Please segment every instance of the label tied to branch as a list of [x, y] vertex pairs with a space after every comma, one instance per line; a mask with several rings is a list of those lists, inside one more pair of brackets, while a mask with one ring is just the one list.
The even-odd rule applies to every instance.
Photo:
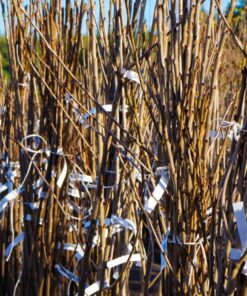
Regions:
[[16, 199], [17, 197], [17, 196], [24, 190], [20, 187], [16, 189], [7, 194], [0, 202], [0, 213], [6, 208], [9, 202]]
[[25, 237], [25, 233], [23, 232], [16, 237], [15, 238], [7, 247], [5, 250], [5, 257], [7, 257], [6, 261], [8, 261], [9, 258], [13, 248], [19, 244], [19, 243], [23, 241]]
[[[122, 218], [114, 215], [113, 214], [111, 218], [107, 218], [104, 220], [104, 224], [107, 226], [110, 226], [110, 224], [113, 224], [114, 226], [113, 232], [115, 233], [120, 231], [119, 227], [132, 230], [132, 232], [136, 235], [137, 230], [136, 229], [136, 225], [131, 220]], [[89, 228], [92, 222], [88, 221], [84, 223], [84, 228]], [[99, 221], [97, 219], [97, 226], [99, 225]]]
[[[242, 132], [247, 132], [243, 128], [238, 122], [232, 121], [228, 121], [223, 120], [221, 123], [220, 129], [217, 131], [214, 130], [210, 131], [210, 137], [212, 138], [223, 139], [227, 136], [229, 140], [233, 140], [238, 141], [240, 136], [241, 131]], [[228, 133], [224, 131], [219, 130], [223, 128], [229, 128], [227, 127], [231, 127], [230, 131]]]
[[69, 177], [70, 182], [72, 182], [73, 183], [77, 181], [83, 183], [93, 183], [93, 179], [92, 176], [88, 175], [86, 175], [71, 173]]
[[[167, 251], [168, 239], [170, 232], [170, 230], [168, 229], [163, 239], [161, 244], [162, 246], [163, 251], [166, 255]], [[162, 271], [166, 266], [166, 261], [164, 256], [161, 252], [160, 256], [161, 268]]]
[[65, 157], [64, 160], [64, 165], [61, 173], [57, 181], [57, 185], [60, 189], [61, 188], [64, 182], [67, 172], [67, 163]]
[[[87, 122], [87, 119], [91, 116], [95, 115], [97, 111], [96, 108], [92, 108], [88, 113], [83, 115], [84, 116], [80, 115], [78, 120], [81, 125], [85, 128], [88, 128], [89, 126]], [[102, 109], [107, 112], [112, 112], [112, 104], [108, 104], [106, 105], [102, 105]]]
[[[89, 296], [94, 294], [99, 291], [100, 287], [100, 281], [97, 282], [91, 285], [85, 289], [85, 295]], [[107, 282], [104, 283], [104, 288], [105, 288], [109, 287], [109, 283]]]
[[[123, 256], [122, 256], [107, 262], [107, 268], [112, 268], [118, 266], [127, 262], [129, 258], [129, 255], [125, 255]], [[131, 256], [129, 261], [132, 262], [134, 262], [141, 261], [141, 257], [139, 253], [136, 253]]]
[[167, 170], [165, 169], [164, 169], [161, 174], [161, 177], [158, 184], [155, 188], [151, 196], [146, 202], [144, 206], [144, 208], [148, 213], [152, 213], [158, 202], [161, 198], [165, 191], [168, 185], [169, 179], [169, 175]]
[[[245, 213], [244, 206], [243, 202], [236, 202], [238, 203], [233, 203], [233, 209], [237, 225], [237, 227], [241, 244], [241, 249], [236, 249], [232, 248], [230, 252], [230, 259], [235, 260], [240, 260], [243, 254], [246, 251], [247, 247], [247, 225]], [[247, 275], [247, 263], [246, 261], [242, 271], [242, 272], [246, 277]]]
[[44, 183], [44, 178], [40, 177], [37, 181], [33, 183], [33, 189], [36, 190], [40, 188]]
[[[80, 261], [83, 256], [84, 256], [84, 252], [82, 248], [79, 244], [65, 243], [64, 242], [63, 247], [64, 250], [76, 252], [75, 258], [76, 256], [77, 261]], [[57, 249], [61, 249], [61, 243], [58, 243]]]
[[79, 277], [75, 275], [75, 274], [71, 272], [67, 269], [61, 265], [57, 264], [54, 266], [57, 271], [63, 276], [68, 279], [75, 282], [75, 283], [79, 283]]
[[76, 188], [74, 189], [69, 188], [68, 193], [68, 195], [76, 198], [84, 197], [84, 192], [80, 192], [79, 189]]
[[6, 184], [0, 184], [0, 193], [1, 193], [7, 190], [8, 189], [8, 185]]
[[139, 78], [138, 73], [135, 72], [130, 70], [127, 70], [123, 68], [121, 71], [122, 75], [123, 73], [123, 78], [127, 78], [129, 80], [136, 82], [138, 84], [140, 84], [140, 82]]

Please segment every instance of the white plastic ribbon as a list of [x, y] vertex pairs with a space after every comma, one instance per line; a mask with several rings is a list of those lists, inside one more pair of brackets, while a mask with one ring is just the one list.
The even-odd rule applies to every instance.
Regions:
[[[84, 116], [80, 116], [79, 121], [79, 122], [84, 128], [88, 128], [89, 126], [87, 122], [87, 120], [90, 116], [90, 115], [92, 116], [96, 114], [96, 108], [92, 108], [88, 113], [83, 115]], [[112, 104], [108, 104], [106, 105], [102, 105], [102, 108], [107, 112], [111, 112], [112, 110]]]
[[66, 278], [70, 280], [76, 282], [74, 283], [79, 283], [79, 277], [74, 274], [64, 267], [60, 265], [57, 264], [54, 266], [57, 271]]
[[35, 155], [40, 154], [41, 154], [46, 151], [42, 149], [38, 150], [36, 150], [32, 149], [24, 144], [26, 140], [32, 138], [37, 139], [35, 140], [36, 142], [38, 137], [40, 140], [41, 141], [46, 145], [47, 145], [46, 140], [45, 142], [44, 138], [37, 134], [31, 134], [26, 136], [22, 139], [21, 143], [23, 147], [23, 149], [27, 152], [34, 153]]
[[212, 138], [218, 137], [217, 138], [217, 139], [221, 139], [225, 138], [226, 134], [226, 133], [222, 131], [217, 131], [213, 130], [211, 131], [210, 132], [209, 137]]
[[24, 240], [25, 234], [23, 231], [21, 234], [20, 234], [16, 237], [15, 238], [7, 247], [5, 250], [5, 257], [7, 257], [6, 261], [8, 261], [9, 257], [9, 256], [11, 253], [13, 248], [18, 245], [18, 244]]
[[37, 181], [33, 183], [33, 188], [35, 191], [39, 199], [47, 197], [46, 196], [46, 192], [43, 192], [42, 189], [43, 189], [42, 186], [44, 183], [44, 177], [40, 177]]
[[[83, 115], [81, 115], [78, 104], [74, 101], [72, 101], [72, 97], [73, 98], [69, 93], [66, 93], [65, 96], [65, 100], [67, 105], [70, 104], [72, 105], [72, 111], [75, 115], [77, 123], [78, 122], [84, 126], [84, 128], [88, 128], [89, 126], [87, 123], [87, 119], [91, 116], [95, 115], [97, 111], [96, 112], [96, 108], [93, 108], [87, 113]], [[107, 112], [112, 112], [112, 104], [108, 104], [100, 106]], [[124, 110], [120, 105], [120, 110], [121, 112], [125, 112], [128, 111], [129, 107], [130, 106], [126, 105], [125, 106]], [[130, 71], [131, 72], [135, 73], [136, 72]], [[129, 74], [128, 75], [129, 77]]]
[[27, 203], [29, 207], [31, 210], [35, 210], [39, 209], [40, 201], [36, 201], [38, 202], [31, 202]]
[[70, 182], [73, 182], [78, 181], [84, 183], [93, 183], [93, 179], [92, 176], [88, 175], [84, 175], [80, 174], [71, 173], [69, 177]]
[[[100, 287], [100, 281], [97, 281], [97, 282], [91, 285], [85, 289], [85, 295], [89, 296], [94, 294], [99, 291]], [[109, 283], [107, 282], [104, 283], [104, 288], [105, 288], [109, 287]]]
[[[76, 256], [77, 261], [80, 261], [83, 256], [84, 256], [84, 252], [80, 245], [79, 244], [65, 243], [63, 245], [63, 249], [66, 250], [76, 252], [75, 258]], [[57, 249], [61, 249], [61, 243], [58, 243]]]
[[[66, 105], [71, 104], [72, 108], [72, 111], [75, 115], [77, 123], [78, 121], [84, 128], [88, 128], [89, 126], [87, 122], [87, 119], [91, 116], [95, 115], [97, 111], [96, 112], [96, 108], [93, 108], [87, 113], [83, 115], [82, 116], [78, 105], [74, 100], [72, 101], [73, 96], [70, 95], [72, 94], [66, 93], [65, 96]], [[112, 104], [108, 104], [100, 106], [107, 112], [112, 112]], [[129, 106], [127, 104], [124, 109], [120, 107], [120, 111], [122, 112], [126, 112], [128, 110]], [[132, 77], [132, 76], [134, 77], [133, 73], [136, 73], [132, 71], [126, 71], [128, 72], [126, 77], [127, 79], [127, 76]], [[133, 72], [132, 74], [130, 73], [129, 75], [129, 72]], [[131, 79], [133, 80], [135, 78]]]
[[[242, 131], [246, 132], [243, 128], [238, 122], [232, 121], [227, 121], [223, 120], [222, 119], [220, 128], [225, 128], [232, 127], [228, 134], [227, 132], [227, 136], [230, 140], [234, 140], [233, 139], [237, 142], [240, 136], [240, 132]], [[213, 138], [217, 137], [219, 139], [224, 139], [226, 136], [226, 132], [218, 130], [219, 131], [214, 131], [213, 129], [210, 133], [210, 137]]]
[[[97, 184], [84, 184], [85, 187], [87, 187], [87, 189], [96, 189], [97, 188]], [[113, 188], [117, 186], [116, 184], [113, 185], [103, 186], [103, 189], [109, 189]]]
[[[235, 217], [237, 223], [237, 227], [241, 244], [241, 249], [236, 249], [232, 248], [230, 252], [230, 258], [233, 260], [240, 260], [244, 252], [246, 251], [247, 247], [247, 225], [245, 213], [244, 206], [243, 202], [236, 202], [238, 203], [233, 203], [233, 209]], [[246, 277], [247, 275], [247, 261], [246, 261], [244, 266], [242, 272]]]
[[142, 182], [143, 180], [142, 179], [142, 175], [138, 170], [135, 175], [136, 180], [139, 180], [137, 181]]
[[[170, 230], [168, 229], [164, 237], [164, 238], [161, 243], [162, 247], [164, 253], [167, 253], [168, 238], [170, 233]], [[160, 261], [161, 267], [160, 267], [162, 271], [166, 266], [166, 261], [164, 256], [161, 252], [160, 257]]]
[[17, 196], [23, 191], [21, 187], [20, 187], [16, 189], [7, 194], [2, 200], [1, 198], [0, 205], [0, 213], [4, 210], [9, 202], [16, 199]]
[[66, 103], [70, 103], [72, 100], [72, 98], [70, 94], [68, 93], [65, 94], [65, 99]]
[[112, 215], [111, 218], [111, 223], [115, 225], [120, 225], [126, 229], [128, 229], [132, 230], [135, 235], [136, 235], [137, 231], [136, 226], [131, 220], [122, 218], [114, 215]]
[[12, 182], [14, 181], [14, 177], [12, 169], [12, 167], [13, 166], [9, 165], [8, 170], [6, 174], [7, 178], [7, 182], [8, 192], [11, 192], [12, 190]]
[[240, 136], [240, 133], [242, 129], [242, 126], [238, 123], [234, 121], [231, 121], [231, 122], [223, 120], [221, 123], [223, 125], [221, 126], [225, 128], [230, 127], [232, 127], [232, 129], [229, 134], [228, 136], [231, 140], [234, 139], [235, 139], [237, 142]]
[[41, 187], [38, 191], [37, 189], [37, 192], [36, 192], [39, 199], [45, 199], [46, 197], [47, 192], [43, 192]]
[[73, 196], [71, 197], [79, 198], [84, 196], [84, 192], [80, 192], [77, 188], [72, 189], [70, 187], [68, 190], [68, 195]]
[[40, 177], [37, 181], [33, 183], [33, 189], [36, 190], [41, 187], [44, 183], [44, 178], [42, 177]]
[[123, 73], [123, 78], [126, 78], [137, 83], [138, 84], [140, 84], [140, 82], [139, 78], [138, 73], [135, 72], [130, 70], [127, 70], [123, 68], [121, 71], [122, 75]]
[[[111, 219], [110, 218], [106, 218], [104, 221], [104, 223], [107, 227], [108, 226], [111, 224]], [[84, 228], [89, 228], [91, 224], [91, 223], [92, 222], [88, 221], [84, 223]], [[99, 221], [97, 219], [96, 223], [97, 227], [99, 225]]]
[[157, 176], [161, 176], [165, 173], [163, 172], [168, 172], [169, 168], [168, 170], [168, 166], [164, 166], [160, 167], [157, 167], [157, 168], [154, 175]]
[[[112, 224], [114, 225], [113, 230], [113, 234], [119, 232], [123, 230], [123, 228], [128, 229], [129, 229], [136, 235], [137, 230], [136, 229], [136, 225], [131, 220], [122, 218], [114, 215], [113, 214], [111, 218], [106, 218], [104, 221], [104, 225], [108, 227], [109, 226]], [[90, 227], [91, 223], [90, 221], [86, 221], [88, 222], [84, 222], [84, 227], [85, 229]], [[97, 219], [96, 223], [97, 227], [99, 225], [99, 221]]]
[[1, 184], [0, 187], [0, 193], [1, 193], [8, 189], [8, 188], [7, 184]]
[[61, 156], [65, 155], [63, 153], [63, 148], [61, 147], [59, 147], [56, 152], [54, 152], [50, 149], [52, 148], [46, 148], [42, 150], [40, 150], [42, 154], [43, 152], [48, 156], [46, 157], [50, 157], [51, 154], [53, 154]]
[[[127, 262], [129, 258], [129, 255], [126, 255], [122, 256], [107, 262], [107, 268], [112, 268], [119, 265], [123, 264]], [[130, 262], [134, 262], [141, 261], [141, 257], [139, 253], [135, 253], [137, 254], [133, 254], [130, 259]]]
[[65, 157], [64, 160], [64, 165], [61, 173], [57, 181], [57, 185], [60, 189], [61, 188], [65, 179], [67, 172], [67, 163]]
[[167, 171], [168, 170], [163, 170], [162, 175], [157, 186], [155, 188], [151, 196], [145, 203], [144, 208], [148, 213], [152, 213], [152, 212], [156, 206], [158, 201], [160, 200], [168, 185], [169, 179], [169, 175]]

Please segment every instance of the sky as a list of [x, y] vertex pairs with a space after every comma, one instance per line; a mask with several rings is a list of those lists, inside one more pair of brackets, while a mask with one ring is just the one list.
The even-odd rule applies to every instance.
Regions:
[[[150, 28], [154, 11], [154, 7], [156, 2], [155, 0], [147, 0], [145, 15], [145, 19], [148, 25], [148, 28]], [[0, 7], [0, 34], [4, 34], [4, 28], [2, 16], [1, 5]], [[204, 4], [203, 5], [206, 11], [210, 8], [209, 7], [210, 0], [206, 0]], [[223, 6], [222, 5], [223, 10], [226, 8], [229, 2], [229, 0], [222, 0]], [[23, 0], [23, 5], [25, 5], [29, 3], [29, 0]], [[105, 0], [105, 6], [108, 7], [109, 5], [109, 0]], [[85, 33], [86, 32], [85, 23], [84, 21], [83, 28], [83, 33]], [[98, 6], [99, 0], [95, 0], [96, 5]], [[97, 16], [98, 9], [96, 9], [96, 14]], [[3, 0], [4, 4], [6, 1], [7, 0]]]

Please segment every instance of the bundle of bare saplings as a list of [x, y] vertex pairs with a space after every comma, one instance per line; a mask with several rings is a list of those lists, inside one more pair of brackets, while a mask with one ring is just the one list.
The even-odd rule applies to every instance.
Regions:
[[151, 6], [147, 0], [73, 1], [69, 0], [29, 1], [25, 8], [20, 0], [1, 0], [3, 21], [9, 60], [9, 77], [0, 72], [0, 295], [241, 295], [246, 295], [247, 257], [247, 147], [246, 48], [246, 23], [244, 18], [234, 18], [236, 0], [232, 0], [224, 13], [218, 0], [210, 0], [209, 11], [203, 11], [203, 1], [156, 1], [153, 12], [149, 10]]

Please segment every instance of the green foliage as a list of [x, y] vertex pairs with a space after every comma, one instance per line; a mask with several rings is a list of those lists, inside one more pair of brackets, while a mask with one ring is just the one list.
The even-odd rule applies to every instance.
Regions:
[[243, 15], [244, 14], [246, 14], [247, 10], [247, 5], [244, 4], [244, 1], [239, 1], [235, 8], [234, 13], [234, 17], [239, 17]]
[[2, 63], [4, 76], [8, 79], [10, 75], [9, 62], [9, 58], [7, 44], [6, 40], [4, 36], [0, 36], [0, 53], [2, 57]]
[[[239, 19], [237, 18], [247, 17], [245, 16], [247, 11], [247, 7], [246, 0], [240, 0], [238, 1], [237, 2], [237, 3], [235, 7], [234, 12], [233, 14], [234, 18]], [[227, 15], [228, 14], [230, 6], [230, 4], [229, 4], [226, 10]]]

